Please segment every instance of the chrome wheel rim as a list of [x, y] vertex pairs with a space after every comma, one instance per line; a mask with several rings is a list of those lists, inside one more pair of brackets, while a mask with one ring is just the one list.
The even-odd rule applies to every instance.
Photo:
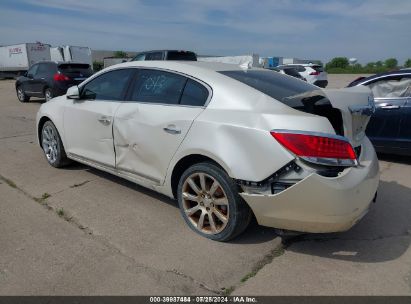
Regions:
[[45, 93], [45, 97], [46, 101], [48, 101], [52, 99], [51, 91], [50, 90], [46, 90]]
[[50, 163], [54, 163], [57, 160], [59, 147], [58, 138], [56, 133], [53, 129], [52, 127], [47, 125], [43, 128], [42, 135], [42, 147], [47, 159]]
[[229, 208], [227, 196], [219, 182], [213, 177], [205, 173], [200, 172], [190, 175], [184, 182], [182, 189], [182, 200], [183, 210], [186, 216], [194, 227], [199, 231], [206, 234], [217, 234], [224, 230], [229, 220]]
[[24, 93], [22, 89], [20, 88], [18, 88], [17, 91], [17, 95], [20, 101], [24, 100]]

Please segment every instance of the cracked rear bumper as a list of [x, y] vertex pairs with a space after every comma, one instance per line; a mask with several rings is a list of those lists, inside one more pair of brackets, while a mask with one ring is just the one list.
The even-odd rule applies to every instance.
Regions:
[[290, 230], [305, 232], [321, 233], [345, 231], [352, 227], [367, 213], [369, 206], [375, 195], [379, 182], [379, 168], [377, 156], [369, 140], [365, 137], [359, 166], [346, 169], [340, 176], [333, 178], [324, 177], [314, 173], [278, 194], [272, 195], [266, 195], [242, 193], [240, 194], [252, 209], [260, 225]]

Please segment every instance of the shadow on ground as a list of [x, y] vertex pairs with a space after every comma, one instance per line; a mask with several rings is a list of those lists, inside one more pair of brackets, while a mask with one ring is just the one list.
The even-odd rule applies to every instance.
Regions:
[[287, 238], [284, 242], [289, 251], [334, 259], [345, 260], [356, 262], [371, 263], [382, 262], [397, 259], [409, 248], [411, 240], [411, 189], [395, 182], [387, 182], [381, 181], [378, 193], [378, 198], [376, 203], [371, 205], [370, 212], [355, 226], [346, 232], [329, 234], [306, 234]]
[[[161, 202], [178, 208], [178, 202], [164, 195], [158, 193], [152, 190], [138, 185], [134, 183], [106, 172], [83, 165], [79, 163], [73, 163], [73, 164], [64, 168], [64, 170], [85, 170], [99, 177], [110, 181], [133, 190], [144, 194], [152, 197]], [[275, 229], [258, 225], [255, 219], [253, 218], [249, 226], [245, 232], [242, 235], [229, 242], [235, 244], [256, 244], [268, 242], [279, 236], [276, 229]], [[183, 221], [183, 218], [180, 219]]]

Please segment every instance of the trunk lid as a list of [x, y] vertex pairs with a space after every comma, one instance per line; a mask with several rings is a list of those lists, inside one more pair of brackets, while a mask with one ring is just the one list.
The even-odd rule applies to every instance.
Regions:
[[367, 87], [362, 86], [340, 89], [325, 89], [323, 90], [334, 108], [340, 109], [343, 122], [344, 136], [348, 138], [352, 145], [355, 147], [359, 146], [365, 135], [365, 131], [371, 115], [374, 113], [375, 109], [374, 101], [372, 93]]

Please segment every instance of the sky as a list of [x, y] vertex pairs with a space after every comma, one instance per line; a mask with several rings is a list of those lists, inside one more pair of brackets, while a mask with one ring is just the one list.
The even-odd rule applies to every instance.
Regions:
[[216, 55], [242, 55], [256, 53], [262, 56], [271, 56], [294, 57], [305, 59], [318, 59], [326, 62], [336, 56], [353, 57], [364, 63], [393, 57], [398, 59], [400, 64], [411, 57], [411, 0], [253, 0], [92, 0], [0, 0], [0, 45], [38, 41], [56, 46], [61, 45], [73, 45], [88, 46], [93, 49], [108, 50], [140, 51], [155, 49], [179, 49], [192, 50], [199, 54]]

